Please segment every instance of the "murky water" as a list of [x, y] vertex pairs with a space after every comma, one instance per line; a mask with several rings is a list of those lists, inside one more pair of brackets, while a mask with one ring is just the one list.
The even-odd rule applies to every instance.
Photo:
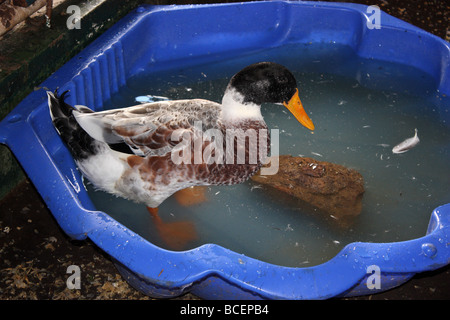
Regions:
[[[161, 219], [167, 222], [188, 220], [195, 224], [200, 239], [189, 244], [185, 250], [207, 243], [214, 243], [248, 256], [279, 265], [298, 267], [316, 265], [331, 259], [347, 244], [355, 241], [386, 242], [412, 239], [425, 234], [431, 212], [435, 207], [450, 202], [450, 115], [448, 98], [439, 97], [435, 89], [436, 85], [428, 75], [415, 69], [401, 65], [357, 58], [349, 48], [329, 44], [324, 45], [298, 45], [263, 51], [211, 64], [156, 71], [149, 65], [148, 72], [136, 76], [108, 103], [107, 108], [133, 106], [135, 97], [145, 95], [163, 96], [173, 99], [202, 98], [220, 102], [229, 78], [243, 67], [257, 61], [269, 60], [284, 64], [295, 73], [303, 104], [314, 122], [316, 129], [313, 134], [304, 128], [281, 105], [263, 104], [262, 111], [269, 128], [280, 129], [280, 154], [310, 157], [339, 164], [358, 170], [364, 176], [365, 188], [362, 213], [343, 227], [334, 217], [299, 206], [299, 203], [250, 181], [241, 185], [206, 188], [207, 202], [187, 207], [180, 205], [172, 196], [159, 207]], [[145, 207], [88, 188], [95, 206], [153, 243], [165, 248], [165, 243], [158, 237], [154, 222]], [[412, 135], [417, 127], [420, 144], [404, 154], [392, 154], [392, 147]]]

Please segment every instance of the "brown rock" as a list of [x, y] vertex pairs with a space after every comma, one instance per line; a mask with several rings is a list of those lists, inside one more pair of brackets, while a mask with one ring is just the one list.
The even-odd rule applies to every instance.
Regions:
[[279, 169], [276, 175], [262, 175], [258, 174], [252, 177], [253, 181], [266, 185], [281, 191], [317, 209], [322, 212], [326, 213], [334, 219], [344, 221], [346, 218], [358, 216], [362, 208], [362, 198], [364, 191], [364, 183], [362, 175], [355, 170], [333, 163], [316, 160], [312, 158], [296, 157], [288, 155], [283, 155], [279, 157]]

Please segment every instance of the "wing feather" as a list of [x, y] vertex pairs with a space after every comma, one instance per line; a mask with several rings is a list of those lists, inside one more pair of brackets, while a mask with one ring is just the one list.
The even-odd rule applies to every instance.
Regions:
[[109, 110], [92, 113], [85, 113], [74, 111], [74, 116], [82, 128], [94, 139], [113, 145], [114, 144], [126, 143], [134, 154], [141, 156], [152, 154], [157, 155], [163, 155], [171, 151], [178, 142], [171, 139], [174, 130], [186, 130], [192, 133], [195, 129], [195, 121], [201, 121], [202, 130], [219, 127], [218, 121], [220, 112], [220, 104], [211, 101], [199, 99], [189, 100], [164, 101], [138, 105], [126, 108]]

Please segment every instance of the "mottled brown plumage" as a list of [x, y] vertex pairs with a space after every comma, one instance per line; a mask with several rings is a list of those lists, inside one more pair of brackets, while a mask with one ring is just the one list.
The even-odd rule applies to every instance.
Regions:
[[[290, 111], [293, 107], [293, 95], [298, 98], [295, 79], [287, 69], [277, 64], [264, 62], [252, 65], [244, 69], [232, 78], [226, 90], [221, 104], [215, 102], [199, 99], [155, 102], [119, 109], [95, 112], [86, 107], [70, 107], [64, 101], [64, 95], [59, 97], [48, 91], [51, 115], [56, 128], [68, 145], [80, 170], [97, 188], [128, 199], [145, 204], [150, 207], [157, 207], [174, 192], [191, 186], [208, 185], [226, 185], [244, 182], [259, 170], [269, 151], [270, 145], [270, 135], [260, 111], [260, 104], [264, 102], [285, 103]], [[295, 107], [301, 104], [297, 98]]]

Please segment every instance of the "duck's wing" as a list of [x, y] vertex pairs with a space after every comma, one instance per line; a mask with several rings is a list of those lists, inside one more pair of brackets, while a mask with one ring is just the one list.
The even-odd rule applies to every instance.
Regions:
[[218, 122], [220, 111], [220, 104], [211, 101], [199, 99], [191, 100], [164, 101], [139, 105], [121, 109], [116, 109], [97, 112], [84, 112], [77, 106], [78, 110], [73, 112], [78, 123], [94, 139], [107, 143], [114, 149], [119, 148], [123, 153], [125, 144], [134, 154], [141, 156], [152, 155], [163, 155], [169, 152], [179, 143], [181, 139], [173, 139], [175, 130], [178, 137], [182, 137], [183, 131], [205, 130], [218, 127]]

